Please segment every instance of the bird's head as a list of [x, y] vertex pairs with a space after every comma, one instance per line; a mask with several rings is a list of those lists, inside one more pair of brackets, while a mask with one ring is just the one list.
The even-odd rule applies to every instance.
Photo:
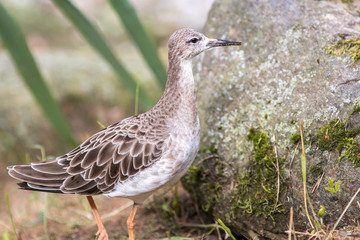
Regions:
[[177, 31], [173, 33], [168, 42], [169, 54], [169, 59], [177, 57], [183, 60], [190, 60], [202, 52], [206, 50], [214, 47], [223, 46], [237, 45], [241, 45], [241, 42], [229, 41], [228, 40], [212, 39], [207, 38], [206, 36], [192, 29], [184, 28]]

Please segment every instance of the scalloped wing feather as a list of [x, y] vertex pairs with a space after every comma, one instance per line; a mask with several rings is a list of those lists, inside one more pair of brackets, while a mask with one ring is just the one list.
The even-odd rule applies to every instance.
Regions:
[[165, 142], [169, 135], [167, 127], [163, 122], [153, 122], [148, 126], [149, 121], [145, 113], [138, 116], [129, 118], [110, 126], [95, 134], [80, 145], [68, 153], [55, 159], [26, 165], [10, 166], [8, 169], [11, 176], [22, 181], [19, 185], [21, 189], [65, 193], [70, 193], [88, 195], [92, 195], [99, 194], [111, 191], [117, 182], [122, 182], [146, 168], [150, 166], [155, 162], [160, 159], [164, 150]]

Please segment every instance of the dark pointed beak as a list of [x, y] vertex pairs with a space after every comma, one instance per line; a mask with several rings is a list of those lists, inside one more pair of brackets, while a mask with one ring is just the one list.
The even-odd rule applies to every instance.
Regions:
[[208, 47], [213, 47], [224, 46], [241, 45], [241, 42], [233, 41], [224, 40], [218, 39], [209, 39], [209, 42], [207, 44]]

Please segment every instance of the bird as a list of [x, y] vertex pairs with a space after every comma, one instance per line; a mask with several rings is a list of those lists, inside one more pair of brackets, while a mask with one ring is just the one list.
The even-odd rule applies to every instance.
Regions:
[[29, 164], [8, 166], [7, 169], [10, 176], [21, 181], [18, 185], [20, 189], [53, 193], [85, 195], [93, 212], [98, 228], [97, 235], [99, 240], [108, 240], [109, 236], [103, 224], [92, 196], [97, 195], [103, 195], [109, 197], [119, 197], [131, 199], [134, 203], [127, 221], [129, 240], [135, 240], [135, 216], [138, 208], [153, 192], [162, 187], [176, 183], [186, 172], [194, 160], [199, 148], [200, 138], [200, 124], [196, 101], [196, 91], [192, 69], [192, 59], [204, 51], [216, 47], [224, 46], [241, 45], [242, 42], [208, 38], [203, 34], [189, 28], [185, 28], [175, 31], [168, 40], [168, 55], [167, 82], [163, 95], [154, 107], [147, 112], [124, 119], [105, 128], [90, 137], [74, 149], [63, 155], [49, 160]]

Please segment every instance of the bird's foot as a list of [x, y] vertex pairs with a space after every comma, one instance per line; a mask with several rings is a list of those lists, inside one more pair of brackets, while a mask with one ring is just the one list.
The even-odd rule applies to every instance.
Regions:
[[103, 226], [103, 228], [99, 228], [96, 234], [96, 235], [98, 238], [98, 240], [108, 240], [109, 238], [106, 230]]
[[133, 208], [131, 212], [129, 218], [128, 216], [127, 223], [129, 236], [129, 240], [135, 240], [135, 231], [134, 233], [135, 227], [135, 217], [138, 206], [136, 203], [134, 203]]

